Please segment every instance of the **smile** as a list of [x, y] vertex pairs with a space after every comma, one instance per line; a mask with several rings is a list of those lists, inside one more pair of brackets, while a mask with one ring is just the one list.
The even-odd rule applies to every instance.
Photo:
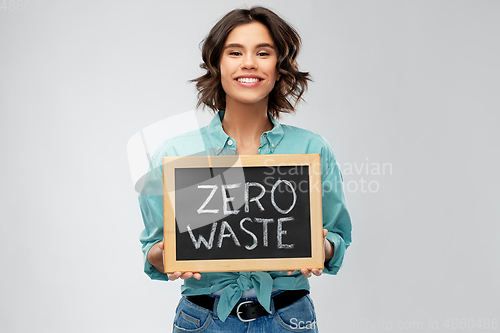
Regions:
[[239, 78], [235, 79], [239, 82], [244, 83], [255, 83], [260, 81], [263, 79], [255, 78], [248, 78], [244, 77], [243, 78]]

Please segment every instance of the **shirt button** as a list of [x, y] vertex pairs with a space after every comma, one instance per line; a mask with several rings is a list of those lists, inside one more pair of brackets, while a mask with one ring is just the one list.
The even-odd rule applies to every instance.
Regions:
[[272, 145], [273, 149], [274, 147], [274, 142]]
[[228, 142], [228, 145], [232, 145], [233, 143], [232, 139], [231, 141], [230, 139]]

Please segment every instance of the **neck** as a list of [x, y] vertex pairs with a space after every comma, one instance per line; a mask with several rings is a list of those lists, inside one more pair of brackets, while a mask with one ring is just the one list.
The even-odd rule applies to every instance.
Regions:
[[260, 144], [260, 138], [263, 132], [273, 129], [273, 124], [269, 119], [267, 113], [267, 99], [266, 103], [244, 104], [239, 103], [235, 105], [229, 101], [226, 102], [226, 111], [222, 123], [224, 131], [231, 137], [235, 139], [239, 146], [245, 147], [253, 145], [257, 143]]

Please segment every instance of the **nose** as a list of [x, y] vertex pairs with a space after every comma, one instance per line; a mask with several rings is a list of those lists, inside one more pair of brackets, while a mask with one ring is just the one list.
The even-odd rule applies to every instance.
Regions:
[[257, 64], [253, 55], [249, 54], [248, 54], [242, 58], [242, 62], [240, 66], [243, 69], [257, 69]]

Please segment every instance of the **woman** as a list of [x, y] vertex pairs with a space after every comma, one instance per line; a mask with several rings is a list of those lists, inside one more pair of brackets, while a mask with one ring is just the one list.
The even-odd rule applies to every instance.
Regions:
[[[307, 88], [308, 72], [299, 72], [296, 60], [302, 43], [296, 31], [272, 11], [261, 7], [232, 10], [214, 26], [205, 40], [202, 51], [204, 75], [192, 81], [197, 83], [199, 101], [197, 106], [204, 105], [217, 112], [211, 123], [195, 133], [188, 133], [166, 141], [153, 156], [151, 171], [145, 187], [161, 184], [161, 156], [184, 156], [196, 154], [201, 150], [210, 155], [249, 154], [279, 154], [320, 153], [323, 190], [323, 213], [325, 261], [324, 273], [336, 274], [341, 265], [345, 251], [351, 241], [351, 223], [343, 192], [341, 174], [330, 147], [322, 137], [309, 131], [281, 124], [277, 120], [282, 112], [292, 112]], [[163, 274], [163, 250], [162, 231], [163, 225], [162, 196], [141, 194], [139, 198], [145, 226], [141, 239], [145, 256], [145, 272], [153, 279], [166, 280], [185, 279], [174, 322], [174, 331], [231, 332], [261, 330], [268, 332], [287, 331], [317, 331], [315, 311], [310, 298], [308, 277], [321, 275], [323, 271], [316, 269], [296, 271], [200, 273], [194, 272], [178, 272]]]

